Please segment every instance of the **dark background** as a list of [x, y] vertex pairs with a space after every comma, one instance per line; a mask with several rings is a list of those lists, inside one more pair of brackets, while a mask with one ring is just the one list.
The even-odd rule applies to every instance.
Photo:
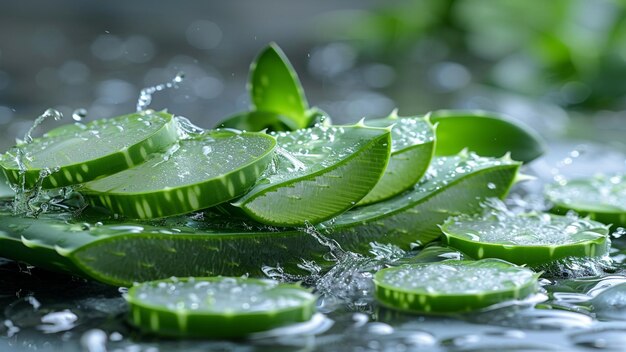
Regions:
[[321, 106], [338, 122], [348, 122], [366, 116], [382, 116], [398, 106], [402, 115], [420, 114], [438, 108], [480, 108], [504, 112], [526, 122], [545, 135], [572, 136], [618, 141], [625, 129], [623, 115], [626, 108], [626, 32], [625, 9], [620, 1], [600, 0], [518, 0], [314, 1], [113, 1], [0, 1], [0, 130], [4, 131], [0, 146], [6, 148], [26, 132], [32, 121], [48, 107], [55, 107], [69, 117], [74, 109], [87, 108], [87, 120], [133, 112], [139, 92], [143, 87], [170, 80], [181, 69], [187, 76], [180, 88], [155, 95], [153, 108], [166, 108], [207, 128], [230, 114], [247, 109], [248, 99], [245, 85], [249, 63], [266, 43], [274, 40], [283, 48], [298, 72], [311, 105]]

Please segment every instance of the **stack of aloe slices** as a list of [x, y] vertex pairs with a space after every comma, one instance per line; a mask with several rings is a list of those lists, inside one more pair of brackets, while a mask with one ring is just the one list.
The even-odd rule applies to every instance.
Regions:
[[[296, 266], [302, 258], [320, 260], [328, 250], [302, 228], [311, 225], [350, 251], [366, 252], [371, 241], [390, 243], [407, 248], [437, 240], [442, 233], [438, 226], [451, 216], [476, 213], [486, 198], [504, 198], [517, 177], [520, 164], [509, 156], [528, 162], [540, 155], [544, 147], [533, 131], [489, 113], [466, 111], [440, 111], [424, 117], [399, 117], [395, 112], [383, 119], [371, 119], [347, 126], [332, 125], [326, 113], [308, 105], [298, 78], [280, 48], [270, 44], [251, 66], [250, 92], [253, 108], [224, 120], [217, 130], [197, 130], [190, 134], [180, 127], [180, 120], [165, 112], [143, 112], [112, 119], [60, 127], [28, 144], [19, 145], [0, 157], [0, 166], [11, 184], [35, 185], [43, 168], [52, 171], [41, 183], [48, 188], [71, 185], [93, 205], [78, 216], [70, 212], [42, 214], [38, 219], [13, 214], [9, 202], [0, 206], [0, 255], [56, 270], [65, 271], [118, 286], [169, 277], [258, 274], [263, 265]], [[187, 330], [180, 329], [181, 314], [176, 315], [178, 329], [161, 331], [161, 314], [150, 307], [143, 312], [140, 301], [128, 296], [138, 312], [134, 323], [148, 331], [187, 336]], [[472, 293], [500, 299], [519, 298], [535, 288], [537, 277], [520, 286], [507, 286], [493, 295], [488, 292]], [[511, 265], [499, 262], [485, 269], [507, 274]], [[470, 296], [461, 310], [478, 308], [482, 304]], [[403, 302], [381, 299], [383, 303], [405, 309]], [[499, 143], [485, 143], [484, 132], [490, 133]], [[419, 272], [432, 269], [416, 265], [408, 270]], [[429, 308], [435, 312], [440, 304], [433, 300]], [[407, 307], [411, 310], [424, 312], [429, 309]], [[18, 147], [25, 158], [19, 160]], [[423, 296], [428, 303], [435, 298]], [[477, 136], [467, 136], [472, 129]]]

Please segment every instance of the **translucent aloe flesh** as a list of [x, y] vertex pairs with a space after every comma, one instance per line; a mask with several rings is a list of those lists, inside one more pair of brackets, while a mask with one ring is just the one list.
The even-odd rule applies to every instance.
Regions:
[[209, 131], [198, 136], [180, 141], [173, 145], [167, 153], [155, 155], [143, 164], [86, 184], [80, 190], [93, 205], [103, 206], [115, 213], [128, 217], [142, 219], [157, 218], [186, 213], [209, 207], [235, 198], [246, 192], [256, 181], [271, 160], [276, 142], [274, 138], [262, 133], [240, 133], [228, 131]]
[[494, 113], [477, 110], [441, 110], [430, 113], [431, 122], [437, 125], [436, 132], [437, 147], [435, 153], [440, 156], [453, 155], [466, 148], [482, 156], [500, 157], [509, 152], [514, 160], [526, 162], [532, 161], [543, 154], [545, 149], [544, 144], [540, 136], [530, 128]]
[[553, 184], [546, 186], [545, 195], [548, 200], [554, 204], [553, 212], [564, 214], [571, 210], [604, 223], [619, 226], [626, 226], [626, 182], [623, 175], [599, 175], [591, 178], [572, 180], [562, 184]]
[[85, 182], [133, 167], [145, 161], [150, 154], [163, 150], [176, 141], [178, 134], [175, 122], [170, 114], [163, 112], [143, 112], [114, 118], [94, 121], [84, 125], [78, 124], [61, 127], [51, 131], [41, 138], [36, 138], [30, 143], [14, 147], [0, 157], [0, 166], [10, 182], [16, 185], [19, 181], [18, 148], [22, 150], [25, 155], [22, 159], [26, 187], [31, 187], [36, 184], [42, 170], [47, 169], [52, 173], [44, 179], [42, 185], [45, 189], [66, 186]]
[[391, 142], [389, 130], [381, 128], [372, 128], [359, 125], [352, 126], [318, 126], [313, 128], [275, 134], [280, 152], [275, 168], [262, 177], [254, 188], [236, 203], [247, 215], [261, 223], [280, 226], [298, 226], [309, 222], [315, 224], [333, 217], [352, 207], [369, 193], [384, 172], [389, 156]]
[[608, 228], [604, 225], [597, 222], [572, 216], [560, 216], [541, 213], [534, 213], [518, 214], [499, 212], [493, 210], [480, 215], [473, 216], [463, 215], [448, 219], [442, 226], [444, 244], [457, 249], [475, 259], [492, 258], [499, 258], [516, 264], [536, 266], [569, 257], [586, 257], [607, 255], [611, 244], [608, 235]]
[[538, 287], [537, 279], [538, 275], [529, 269], [513, 265], [504, 261], [493, 259], [486, 259], [478, 261], [456, 261], [450, 260], [434, 263], [407, 264], [382, 270], [375, 274], [374, 282], [376, 286], [375, 294], [378, 301], [384, 305], [399, 310], [417, 313], [456, 313], [477, 310], [503, 301], [526, 298], [537, 291]]
[[367, 125], [377, 127], [386, 127], [392, 125], [392, 150], [388, 165], [383, 176], [373, 189], [358, 204], [364, 205], [390, 198], [408, 189], [417, 183], [427, 170], [433, 155], [435, 145], [434, 132], [432, 125], [424, 118], [401, 118], [393, 115], [389, 118], [365, 121]]
[[161, 335], [180, 337], [239, 338], [252, 333], [309, 320], [315, 312], [316, 297], [306, 290], [296, 285], [279, 283], [272, 280], [226, 277], [171, 279], [147, 282], [133, 286], [125, 297], [130, 305], [130, 322], [144, 331]]
[[[151, 223], [139, 222], [123, 222], [85, 214], [80, 218], [72, 218], [70, 214], [44, 214], [37, 219], [12, 215], [12, 208], [7, 205], [0, 212], [0, 256], [30, 263], [45, 268], [68, 272], [117, 286], [126, 286], [138, 281], [148, 281], [172, 276], [261, 275], [262, 265], [280, 265], [294, 271], [303, 258], [323, 263], [328, 249], [302, 229], [279, 229], [254, 225], [249, 221], [205, 214], [168, 218]], [[426, 243], [440, 237], [438, 225], [451, 215], [479, 210], [479, 204], [487, 197], [504, 197], [514, 179], [519, 164], [512, 161], [477, 157], [470, 154], [464, 156], [437, 158], [428, 178], [420, 183], [418, 188], [386, 201], [352, 210], [334, 220], [318, 225], [319, 230], [342, 245], [343, 249], [364, 253], [370, 250], [369, 242], [393, 243], [407, 249], [413, 243]], [[472, 171], [459, 169], [467, 166], [467, 160], [472, 164]], [[491, 182], [497, 187], [487, 187]]]
[[499, 159], [480, 157], [473, 153], [462, 153], [456, 156], [434, 158], [431, 167], [424, 178], [412, 189], [385, 201], [349, 210], [330, 221], [324, 224], [333, 234], [342, 233], [346, 238], [341, 245], [351, 248], [360, 248], [366, 250], [363, 246], [369, 242], [371, 234], [378, 234], [377, 241], [399, 243], [406, 245], [412, 243], [425, 244], [440, 237], [440, 229], [436, 226], [446, 220], [449, 216], [480, 211], [480, 203], [490, 197], [503, 198], [507, 194], [516, 177], [520, 164], [507, 157]]

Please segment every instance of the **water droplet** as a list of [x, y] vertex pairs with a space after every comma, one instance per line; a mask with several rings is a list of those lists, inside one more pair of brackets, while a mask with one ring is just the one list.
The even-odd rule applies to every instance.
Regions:
[[79, 108], [79, 109], [74, 110], [72, 114], [72, 117], [74, 121], [79, 122], [83, 120], [87, 115], [87, 110], [83, 108]]
[[145, 111], [152, 102], [152, 95], [156, 92], [161, 91], [165, 89], [172, 88], [178, 88], [178, 84], [182, 82], [185, 76], [183, 72], [178, 72], [174, 78], [170, 82], [164, 83], [149, 87], [143, 88], [140, 93], [136, 106], [136, 111], [138, 112]]

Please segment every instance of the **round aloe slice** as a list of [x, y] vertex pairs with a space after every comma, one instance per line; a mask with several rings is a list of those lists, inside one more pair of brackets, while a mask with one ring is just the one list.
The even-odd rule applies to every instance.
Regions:
[[276, 143], [274, 138], [263, 133], [250, 133], [219, 130], [205, 132], [198, 136], [183, 140], [173, 146], [167, 153], [155, 155], [145, 163], [118, 173], [86, 184], [81, 190], [92, 205], [104, 206], [113, 212], [129, 217], [143, 219], [156, 218], [185, 213], [209, 207], [235, 198], [246, 192], [255, 182], [271, 160]]
[[271, 280], [225, 277], [170, 279], [143, 283], [132, 287], [125, 297], [130, 306], [130, 319], [132, 324], [144, 331], [161, 335], [180, 337], [238, 338], [249, 334], [291, 324], [310, 320], [315, 311], [316, 297], [298, 285], [284, 284]]
[[433, 127], [427, 119], [421, 118], [399, 118], [395, 112], [389, 118], [366, 121], [367, 125], [375, 127], [385, 127], [393, 125], [391, 130], [392, 140], [392, 147], [390, 159], [384, 174], [377, 184], [358, 205], [365, 205], [381, 201], [392, 197], [410, 188], [418, 182], [427, 170], [434, 153], [435, 140]]
[[359, 124], [351, 126], [321, 126], [289, 132], [276, 133], [280, 154], [274, 169], [258, 181], [255, 187], [234, 205], [240, 207], [247, 215], [261, 223], [280, 226], [298, 226], [309, 222], [315, 224], [342, 213], [353, 206], [369, 193], [384, 172], [389, 156], [391, 141], [389, 129], [368, 127]]
[[601, 256], [608, 253], [610, 245], [607, 226], [597, 222], [572, 216], [561, 216], [542, 213], [531, 213], [517, 214], [494, 211], [475, 216], [463, 215], [450, 218], [441, 226], [444, 244], [457, 249], [475, 259], [490, 258], [499, 258], [520, 265], [525, 264], [533, 267], [567, 257], [580, 257]]
[[376, 287], [375, 294], [378, 301], [385, 306], [399, 310], [417, 313], [456, 313], [477, 310], [506, 300], [523, 299], [536, 292], [538, 287], [537, 279], [538, 275], [529, 269], [517, 266], [498, 259], [486, 259], [478, 261], [460, 261], [450, 260], [434, 263], [426, 263], [410, 264], [384, 269], [375, 274], [374, 282]]
[[24, 154], [22, 162], [24, 167], [25, 187], [34, 187], [42, 170], [47, 169], [53, 172], [43, 180], [42, 187], [47, 188], [61, 187], [85, 182], [124, 170], [144, 162], [150, 154], [165, 149], [176, 141], [178, 135], [176, 124], [171, 115], [165, 112], [148, 111], [109, 119], [97, 120], [84, 125], [80, 124], [64, 126], [53, 130], [42, 137], [34, 139], [32, 143], [15, 146], [0, 157], [0, 166], [9, 181], [14, 184], [19, 183], [20, 168], [18, 164], [18, 147]]
[[612, 224], [622, 226], [626, 225], [626, 181], [623, 175], [599, 175], [594, 177], [569, 181], [564, 184], [552, 184], [547, 186], [545, 192], [546, 198], [554, 204], [553, 212], [560, 214], [564, 214], [571, 210], [607, 224]]

